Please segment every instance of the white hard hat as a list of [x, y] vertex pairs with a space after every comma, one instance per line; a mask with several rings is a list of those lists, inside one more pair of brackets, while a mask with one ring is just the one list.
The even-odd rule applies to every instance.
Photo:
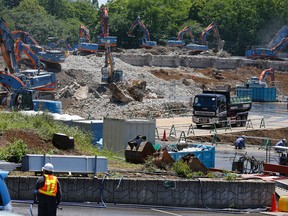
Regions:
[[284, 139], [281, 140], [285, 142], [287, 141], [284, 137]]
[[54, 170], [54, 166], [50, 163], [46, 163], [44, 166], [43, 168], [42, 166], [42, 172], [44, 170], [52, 172]]

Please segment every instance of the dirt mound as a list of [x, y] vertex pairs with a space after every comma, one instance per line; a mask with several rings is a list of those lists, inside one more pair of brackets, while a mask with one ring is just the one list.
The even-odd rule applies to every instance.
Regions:
[[12, 143], [17, 140], [23, 140], [25, 144], [26, 144], [28, 148], [30, 153], [32, 152], [37, 153], [41, 152], [44, 153], [51, 153], [63, 155], [65, 154], [70, 155], [76, 155], [81, 154], [76, 150], [60, 150], [53, 146], [52, 141], [50, 140], [45, 140], [41, 139], [39, 135], [32, 130], [10, 129], [12, 130], [7, 130], [3, 132], [1, 137], [0, 140], [0, 147], [3, 147], [8, 145], [8, 143]]

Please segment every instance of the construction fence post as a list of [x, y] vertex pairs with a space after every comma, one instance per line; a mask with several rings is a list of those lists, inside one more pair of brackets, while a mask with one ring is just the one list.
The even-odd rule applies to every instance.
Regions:
[[194, 128], [192, 124], [191, 123], [188, 129], [187, 134], [188, 136], [192, 130], [192, 134], [195, 135], [195, 133]]
[[264, 127], [265, 128], [266, 128], [265, 123], [264, 116], [261, 120], [260, 124], [260, 128]]
[[218, 141], [217, 133], [214, 133], [212, 137], [212, 147], [214, 144], [217, 145], [217, 139]]
[[176, 138], [176, 129], [174, 125], [172, 125], [170, 131], [169, 136], [170, 136], [174, 135]]
[[216, 125], [214, 124], [212, 124], [210, 129], [210, 133], [214, 131], [214, 133], [217, 133], [216, 129]]
[[229, 129], [232, 131], [231, 123], [231, 119], [227, 119], [226, 128], [225, 126], [225, 131]]
[[246, 124], [246, 129], [249, 128], [250, 128], [254, 129], [251, 119], [248, 119], [247, 123]]
[[183, 141], [186, 143], [186, 136], [184, 131], [183, 130], [180, 134], [178, 141], [179, 144], [182, 140]]

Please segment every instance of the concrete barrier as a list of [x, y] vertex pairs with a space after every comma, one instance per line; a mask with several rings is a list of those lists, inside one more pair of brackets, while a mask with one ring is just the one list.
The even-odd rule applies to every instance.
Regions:
[[[171, 180], [165, 179], [161, 180], [149, 179], [127, 179], [123, 178], [115, 179], [106, 179], [101, 187], [102, 179], [69, 177], [59, 177], [62, 187], [63, 197], [63, 201], [68, 202], [81, 202], [85, 201], [96, 202], [101, 202], [100, 192], [103, 191], [103, 198], [106, 203], [138, 204], [149, 205], [189, 207], [204, 207], [204, 204], [211, 208], [258, 208], [271, 205], [272, 194], [275, 192], [275, 182], [259, 180], [231, 180], [207, 178], [201, 178], [193, 180]], [[23, 200], [32, 200], [34, 187], [37, 177], [30, 177], [24, 176], [20, 177], [12, 176], [7, 176], [6, 181], [12, 199]]]
[[170, 67], [178, 67], [180, 66], [194, 68], [207, 68], [212, 67], [218, 69], [234, 69], [238, 67], [248, 66], [260, 68], [264, 69], [272, 67], [277, 70], [282, 71], [288, 71], [288, 62], [284, 61], [255, 60], [247, 59], [243, 57], [238, 57], [222, 58], [214, 56], [204, 56], [198, 55], [194, 56], [184, 55], [153, 55], [149, 53], [140, 55], [138, 54], [126, 54], [120, 53], [122, 54], [116, 54], [116, 57], [120, 58], [123, 61], [132, 65], [137, 66], [147, 66]]

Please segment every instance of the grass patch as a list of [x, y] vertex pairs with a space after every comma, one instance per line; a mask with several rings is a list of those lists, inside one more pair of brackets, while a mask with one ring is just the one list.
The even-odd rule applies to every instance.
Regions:
[[[77, 155], [99, 155], [107, 157], [108, 159], [115, 160], [115, 155], [113, 152], [106, 150], [100, 150], [92, 145], [92, 136], [88, 133], [83, 132], [77, 127], [71, 127], [59, 121], [53, 120], [52, 116], [46, 113], [34, 115], [35, 116], [24, 115], [18, 112], [13, 112], [9, 113], [0, 113], [0, 131], [5, 134], [5, 131], [19, 129], [19, 130], [32, 131], [38, 135], [40, 139], [51, 143], [54, 133], [62, 133], [74, 138], [75, 148], [75, 152], [77, 152]], [[25, 154], [56, 154], [60, 152], [57, 148], [54, 148], [50, 143], [51, 147], [48, 151], [40, 148], [36, 150], [29, 147], [29, 143], [25, 143], [28, 147], [25, 151]], [[11, 143], [4, 147], [0, 148], [0, 156], [5, 159], [5, 155], [11, 154], [12, 149], [16, 149], [17, 153], [21, 153], [19, 143], [23, 144], [23, 139], [22, 142], [17, 141], [18, 144], [12, 145]]]

